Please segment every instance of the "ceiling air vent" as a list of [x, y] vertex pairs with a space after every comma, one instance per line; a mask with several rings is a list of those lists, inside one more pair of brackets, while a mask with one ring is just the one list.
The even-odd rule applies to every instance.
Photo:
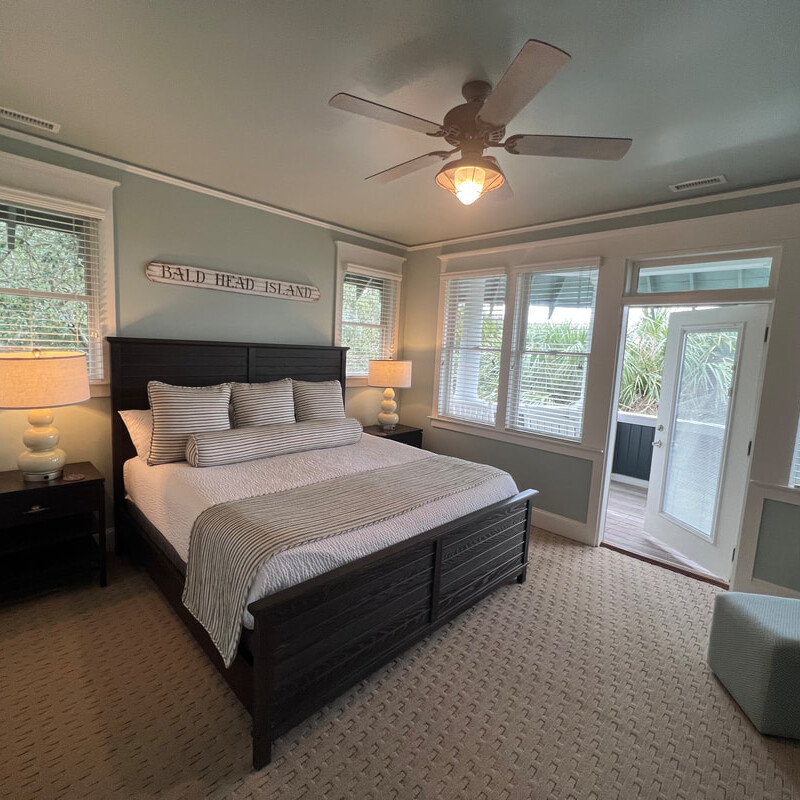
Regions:
[[669, 189], [673, 192], [682, 192], [694, 190], [727, 183], [727, 179], [723, 174], [711, 177], [691, 180], [675, 184], [669, 185]]
[[58, 133], [61, 127], [60, 124], [48, 121], [4, 107], [0, 107], [0, 121], [6, 121], [31, 127], [52, 133]]

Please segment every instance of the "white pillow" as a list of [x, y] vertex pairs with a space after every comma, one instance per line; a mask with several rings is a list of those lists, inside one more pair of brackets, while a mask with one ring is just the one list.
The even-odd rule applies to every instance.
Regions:
[[122, 419], [127, 429], [138, 456], [143, 460], [147, 461], [149, 455], [152, 435], [153, 419], [151, 410], [125, 410], [118, 412]]

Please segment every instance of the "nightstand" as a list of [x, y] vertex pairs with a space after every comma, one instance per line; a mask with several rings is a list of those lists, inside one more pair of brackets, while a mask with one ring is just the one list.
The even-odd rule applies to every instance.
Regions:
[[[106, 586], [106, 546], [104, 478], [90, 462], [66, 464], [62, 478], [46, 482], [24, 482], [20, 471], [0, 472], [0, 599], [4, 600], [43, 591], [86, 574], [99, 573], [100, 586]], [[84, 478], [70, 481], [70, 476], [81, 474]]]
[[399, 424], [393, 430], [387, 431], [383, 430], [380, 425], [367, 426], [363, 428], [364, 433], [371, 435], [389, 439], [420, 448], [422, 447], [422, 429]]

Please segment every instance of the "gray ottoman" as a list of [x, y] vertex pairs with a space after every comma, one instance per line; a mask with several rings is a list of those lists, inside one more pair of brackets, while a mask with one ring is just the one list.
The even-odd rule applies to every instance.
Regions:
[[717, 595], [715, 601], [708, 653], [708, 664], [758, 730], [766, 734], [800, 739], [800, 600], [745, 593], [729, 592]]

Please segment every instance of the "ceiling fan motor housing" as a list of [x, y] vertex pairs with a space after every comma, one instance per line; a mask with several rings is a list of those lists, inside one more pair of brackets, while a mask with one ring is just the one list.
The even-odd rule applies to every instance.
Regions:
[[466, 82], [461, 91], [467, 102], [453, 108], [445, 115], [442, 126], [445, 140], [452, 145], [472, 154], [479, 154], [487, 147], [501, 142], [505, 134], [505, 127], [494, 127], [478, 120], [477, 116], [485, 100], [491, 93], [491, 84], [481, 80]]

